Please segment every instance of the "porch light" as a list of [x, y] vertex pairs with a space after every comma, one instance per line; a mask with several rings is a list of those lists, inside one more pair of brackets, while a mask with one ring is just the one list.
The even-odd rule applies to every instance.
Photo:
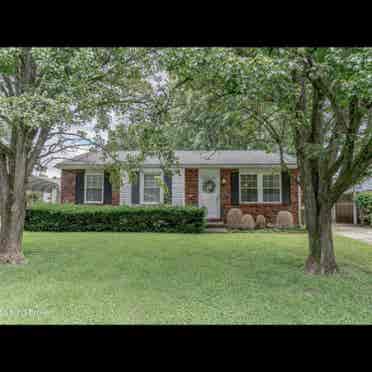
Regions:
[[224, 185], [226, 184], [226, 179], [223, 177], [221, 180], [221, 184]]

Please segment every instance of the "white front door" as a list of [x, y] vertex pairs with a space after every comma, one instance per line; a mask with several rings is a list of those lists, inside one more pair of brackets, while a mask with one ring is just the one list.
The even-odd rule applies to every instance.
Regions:
[[205, 168], [199, 168], [199, 207], [207, 207], [207, 218], [220, 218], [220, 169]]

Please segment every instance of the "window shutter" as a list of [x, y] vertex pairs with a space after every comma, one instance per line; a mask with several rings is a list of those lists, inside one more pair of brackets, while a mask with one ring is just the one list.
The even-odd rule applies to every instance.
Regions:
[[168, 204], [172, 204], [172, 174], [168, 173], [164, 173], [164, 182], [166, 185], [168, 190], [168, 194], [166, 195], [165, 193], [164, 198], [164, 203]]
[[85, 175], [85, 171], [83, 170], [81, 171], [77, 171], [76, 175], [75, 184], [75, 204], [83, 204], [84, 202], [84, 187]]
[[283, 172], [281, 173], [282, 183], [282, 203], [290, 205], [291, 203], [291, 197], [290, 192], [291, 186], [290, 184], [291, 180], [291, 176], [289, 172]]
[[139, 172], [136, 172], [136, 176], [131, 185], [131, 200], [132, 204], [139, 204], [140, 186], [140, 179]]
[[104, 204], [112, 204], [112, 186], [109, 178], [110, 176], [108, 172], [105, 172], [104, 175]]
[[239, 204], [239, 171], [235, 171], [231, 173], [231, 204], [235, 206], [238, 206]]

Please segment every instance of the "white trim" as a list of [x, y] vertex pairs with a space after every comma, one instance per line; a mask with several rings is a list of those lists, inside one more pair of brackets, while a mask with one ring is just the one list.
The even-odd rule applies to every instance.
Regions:
[[[267, 170], [259, 169], [254, 169], [254, 171], [246, 169], [239, 169], [239, 204], [278, 204], [282, 204], [282, 177], [281, 172], [277, 172], [274, 170], [271, 172], [267, 172]], [[280, 188], [279, 192], [280, 200], [278, 201], [268, 201], [270, 202], [263, 201], [263, 175], [279, 175], [279, 184]], [[257, 201], [253, 202], [243, 201], [241, 199], [241, 183], [240, 176], [242, 175], [257, 175]]]
[[[94, 173], [93, 171], [89, 172], [85, 171], [84, 178], [84, 204], [103, 204], [104, 202], [104, 174], [103, 170], [102, 172], [95, 171]], [[102, 176], [102, 200], [100, 201], [88, 201], [86, 200], [87, 186], [87, 176]]]
[[159, 175], [164, 183], [164, 173], [162, 169], [158, 168], [156, 169], [144, 169], [140, 171], [140, 204], [149, 205], [155, 205], [164, 203], [164, 191], [162, 187], [160, 187], [160, 199], [159, 203], [157, 202], [145, 202], [144, 199], [144, 174], [154, 174]]

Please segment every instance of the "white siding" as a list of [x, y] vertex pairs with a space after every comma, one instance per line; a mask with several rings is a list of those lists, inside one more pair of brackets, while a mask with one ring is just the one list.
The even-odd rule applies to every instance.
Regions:
[[128, 178], [126, 173], [124, 173], [123, 178], [123, 185], [121, 185], [120, 190], [120, 205], [131, 205], [131, 184], [127, 182]]
[[185, 195], [185, 185], [184, 168], [180, 168], [180, 174], [173, 174], [172, 179], [172, 205], [177, 205], [182, 206], [184, 205]]

